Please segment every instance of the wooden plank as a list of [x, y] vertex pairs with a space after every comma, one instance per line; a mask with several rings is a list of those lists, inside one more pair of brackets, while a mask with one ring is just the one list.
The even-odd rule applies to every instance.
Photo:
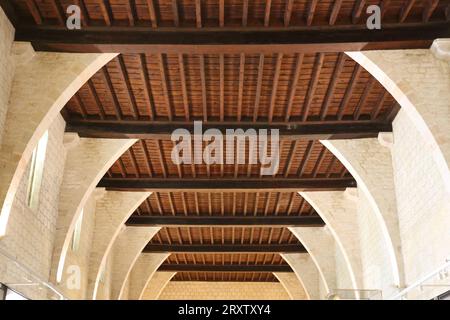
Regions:
[[287, 27], [289, 26], [291, 18], [292, 13], [293, 5], [294, 0], [287, 0], [285, 8], [284, 19], [284, 26]]
[[426, 4], [426, 6], [423, 12], [422, 22], [428, 22], [433, 14], [439, 3], [439, 0], [428, 0]]
[[158, 269], [158, 271], [185, 272], [259, 272], [275, 272], [279, 273], [281, 272], [285, 273], [289, 272], [293, 272], [289, 265], [275, 265], [271, 264], [257, 265], [248, 265], [242, 264], [236, 265], [204, 264], [162, 264]]
[[316, 88], [319, 81], [321, 69], [324, 61], [324, 55], [323, 53], [319, 53], [315, 61], [314, 66], [313, 72], [306, 96], [302, 113], [302, 119], [303, 121], [307, 121], [312, 100], [313, 100]]
[[290, 118], [296, 91], [300, 73], [302, 66], [304, 55], [300, 53], [296, 55], [296, 64], [292, 82], [290, 83], [289, 94], [288, 102], [285, 115], [285, 122], [288, 122]]
[[308, 26], [312, 25], [317, 4], [318, 4], [318, 0], [310, 0], [309, 2], [307, 14], [306, 19], [306, 25]]
[[[209, 121], [202, 124], [203, 130], [215, 128], [225, 134], [227, 129], [241, 129], [245, 131], [249, 129], [265, 129], [269, 130], [274, 129], [279, 130], [280, 139], [289, 139], [293, 140], [300, 139], [318, 140], [322, 139], [345, 139], [368, 138], [377, 137], [379, 132], [392, 132], [392, 125], [388, 123], [372, 122], [355, 122], [343, 121], [342, 123], [330, 121], [329, 123], [325, 122], [318, 122], [306, 123], [303, 125], [294, 125], [284, 122], [274, 122], [270, 124], [258, 122], [242, 122], [238, 123]], [[170, 139], [172, 132], [177, 129], [182, 128], [187, 129], [194, 136], [194, 123], [162, 122], [132, 121], [113, 121], [115, 122], [89, 120], [74, 120], [67, 123], [66, 132], [77, 132], [81, 137], [98, 138], [123, 139]]]
[[335, 24], [341, 8], [342, 2], [344, 0], [335, 0], [333, 6], [332, 11], [330, 15], [329, 22], [330, 25], [334, 25]]
[[366, 0], [357, 0], [353, 9], [352, 16], [352, 21], [355, 25], [359, 20], [360, 18], [364, 8], [366, 4]]
[[182, 179], [168, 177], [164, 179], [149, 178], [104, 178], [99, 182], [98, 187], [103, 187], [109, 190], [130, 191], [174, 192], [178, 191], [182, 192], [188, 190], [198, 192], [211, 192], [212, 190], [228, 192], [266, 192], [271, 191], [275, 192], [286, 191], [292, 192], [309, 191], [339, 191], [344, 190], [349, 187], [356, 187], [356, 181], [352, 178], [301, 178], [279, 179], [241, 178], [239, 180], [226, 178], [214, 179], [203, 178], [191, 179], [186, 178]]
[[406, 20], [409, 13], [414, 5], [416, 1], [417, 0], [408, 0], [404, 5], [401, 10], [400, 16], [399, 18], [399, 22], [403, 22]]
[[277, 60], [275, 69], [275, 73], [273, 77], [272, 88], [269, 110], [268, 119], [269, 123], [271, 123], [273, 119], [273, 115], [275, 107], [275, 104], [277, 96], [278, 83], [280, 74], [281, 67], [283, 56], [281, 53], [277, 55]]
[[325, 224], [319, 216], [232, 216], [230, 212], [222, 216], [166, 216], [154, 215], [134, 216], [130, 217], [125, 225], [142, 227], [153, 226], [177, 227], [184, 226], [194, 227], [209, 226], [234, 227], [242, 226], [261, 227], [271, 226], [282, 227], [295, 227], [299, 226], [320, 227], [324, 226]]
[[274, 244], [266, 245], [262, 244], [254, 245], [236, 244], [198, 245], [194, 244], [184, 245], [170, 244], [172, 245], [162, 244], [157, 244], [149, 243], [143, 250], [144, 253], [155, 253], [159, 252], [180, 253], [235, 253], [233, 252], [242, 253], [307, 253], [306, 249], [300, 244]]
[[267, 27], [269, 26], [270, 22], [271, 7], [272, 1], [270, 0], [266, 0], [265, 10], [264, 19], [264, 26]]
[[36, 50], [67, 52], [109, 52], [132, 53], [200, 53], [207, 54], [214, 53], [218, 54], [237, 53], [260, 53], [336, 52], [366, 50], [429, 48], [435, 38], [450, 38], [450, 25], [448, 22], [417, 24], [383, 25], [383, 33], [365, 29], [329, 26], [305, 32], [305, 28], [276, 29], [272, 28], [242, 30], [238, 28], [226, 30], [209, 29], [205, 28], [171, 31], [137, 27], [106, 27], [86, 28], [74, 31], [68, 31], [51, 26], [24, 26], [16, 29], [16, 41], [31, 41]]
[[151, 19], [151, 24], [153, 28], [157, 28], [158, 24], [158, 23], [154, 6], [153, 0], [146, 0], [147, 5], [149, 13], [150, 21]]
[[36, 24], [42, 24], [42, 18], [38, 8], [36, 5], [35, 0], [27, 0], [26, 2], [28, 9], [31, 13]]

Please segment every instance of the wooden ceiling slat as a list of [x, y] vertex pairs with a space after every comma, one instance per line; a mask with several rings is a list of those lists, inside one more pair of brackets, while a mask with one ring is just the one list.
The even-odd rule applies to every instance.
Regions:
[[135, 9], [135, 0], [125, 1], [125, 6], [130, 26], [134, 26], [135, 24], [135, 19], [136, 14]]
[[353, 9], [352, 17], [352, 21], [354, 24], [358, 22], [361, 17], [364, 8], [366, 4], [366, 0], [357, 0]]
[[201, 0], [195, 0], [195, 4], [196, 18], [196, 26], [197, 28], [201, 28], [202, 26], [202, 17]]
[[283, 53], [278, 53], [277, 58], [274, 76], [273, 75], [272, 91], [271, 95], [269, 111], [268, 116], [268, 122], [271, 123], [273, 119], [275, 104], [277, 96], [278, 83], [279, 81], [281, 65], [282, 65]]
[[255, 98], [254, 108], [253, 117], [253, 122], [256, 122], [258, 118], [258, 114], [260, 105], [262, 82], [264, 71], [264, 54], [260, 54], [259, 57], [258, 73], [256, 89]]
[[147, 64], [147, 59], [145, 54], [140, 54], [139, 57], [140, 64], [141, 68], [140, 69], [139, 68], [142, 79], [144, 86], [143, 85], [145, 96], [146, 98], [148, 103], [147, 105], [147, 109], [149, 116], [151, 120], [155, 118], [155, 115], [153, 99], [152, 93], [150, 85], [150, 81], [148, 73]]
[[208, 111], [206, 91], [206, 85], [205, 64], [205, 59], [203, 54], [199, 54], [200, 68], [201, 88], [202, 97], [203, 117], [203, 121], [207, 122], [208, 120]]
[[333, 167], [335, 163], [337, 160], [337, 158], [336, 157], [332, 157], [332, 158], [327, 168], [325, 175], [326, 177], [330, 177], [330, 176], [332, 173]]
[[247, 26], [248, 22], [248, 11], [249, 5], [248, 0], [243, 0], [242, 20], [242, 26], [245, 27]]
[[306, 16], [306, 25], [308, 26], [312, 25], [316, 8], [318, 3], [318, 0], [309, 0], [308, 8]]
[[219, 25], [220, 27], [224, 27], [225, 23], [225, 1], [223, 0], [219, 0]]
[[343, 0], [335, 0], [333, 4], [333, 6], [329, 19], [329, 25], [335, 25], [336, 22], [339, 15], [340, 10], [342, 5]]
[[160, 140], [156, 140], [156, 145], [158, 153], [159, 159], [161, 166], [163, 177], [167, 178], [166, 177], [168, 176], [167, 171], [167, 167], [165, 159], [163, 155], [163, 151], [161, 146], [161, 142]]
[[267, 27], [268, 27], [270, 23], [270, 19], [271, 11], [272, 1], [270, 0], [266, 0], [265, 8], [264, 19], [264, 26]]
[[128, 149], [128, 152], [132, 161], [131, 161], [136, 177], [140, 177], [139, 166], [138, 166], [135, 154], [133, 150], [133, 148], [129, 148], [131, 149]]
[[104, 80], [108, 88], [108, 92], [110, 95], [113, 105], [115, 112], [115, 114], [118, 120], [122, 120], [123, 116], [119, 101], [118, 101], [116, 92], [112, 83], [107, 67], [106, 66], [101, 69], [101, 73]]
[[179, 64], [179, 68], [181, 80], [181, 84], [183, 97], [183, 101], [185, 113], [185, 117], [186, 121], [190, 121], [190, 115], [188, 97], [186, 86], [185, 70], [184, 65], [183, 54], [179, 54], [178, 56]]
[[220, 121], [223, 121], [225, 117], [224, 102], [224, 86], [225, 78], [224, 74], [225, 72], [224, 59], [224, 55], [220, 53], [219, 58], [219, 97]]
[[439, 0], [427, 0], [425, 7], [425, 9], [423, 12], [423, 16], [422, 21], [424, 22], [428, 22], [436, 9], [439, 3]]
[[26, 2], [27, 6], [31, 13], [36, 24], [40, 25], [43, 22], [42, 19], [40, 12], [37, 6], [36, 5], [35, 0], [27, 0]]
[[289, 26], [292, 14], [293, 4], [294, 0], [287, 0], [285, 7], [284, 18], [284, 26], [287, 27]]
[[367, 99], [376, 81], [372, 76], [364, 89], [364, 91], [362, 95], [354, 112], [354, 114], [353, 116], [355, 120], [358, 120], [360, 117], [362, 110], [363, 106], [364, 106]]
[[158, 26], [157, 15], [156, 17], [154, 2], [153, 0], [146, 0], [147, 7], [148, 9], [149, 15], [151, 22], [151, 24], [153, 28], [157, 28]]
[[408, 0], [404, 5], [401, 10], [400, 16], [399, 18], [399, 22], [403, 22], [407, 19], [408, 15], [410, 12], [416, 1], [414, 0]]
[[55, 13], [56, 17], [59, 22], [59, 23], [61, 26], [65, 26], [66, 24], [66, 16], [65, 12], [62, 7], [60, 2], [55, 0], [50, 0], [50, 2]]
[[175, 27], [179, 27], [180, 23], [179, 12], [177, 0], [172, 0], [172, 9], [173, 19], [173, 23]]
[[105, 113], [103, 106], [99, 98], [94, 85], [91, 78], [87, 81], [89, 92], [94, 98], [96, 105], [96, 106], [99, 111], [100, 119], [105, 119], [106, 116]]
[[74, 97], [77, 102], [82, 118], [86, 118], [87, 114], [87, 112], [83, 102], [78, 92], [76, 93], [75, 93]]
[[316, 58], [310, 84], [308, 90], [305, 100], [304, 106], [303, 109], [302, 121], [306, 121], [308, 118], [312, 100], [313, 100], [316, 88], [319, 81], [321, 69], [324, 61], [324, 55], [323, 53], [319, 53]]
[[337, 61], [335, 67], [332, 77], [332, 79], [328, 87], [328, 89], [323, 103], [322, 106], [320, 114], [320, 118], [321, 120], [325, 120], [325, 118], [328, 112], [330, 102], [333, 97], [336, 84], [339, 82], [339, 78], [340, 74], [341, 73], [345, 63], [345, 55], [344, 53], [340, 53]]
[[347, 88], [344, 96], [339, 107], [339, 109], [337, 115], [338, 120], [342, 120], [345, 110], [352, 95], [354, 89], [354, 85], [358, 79], [360, 74], [362, 70], [362, 67], [358, 64], [357, 63], [352, 74], [350, 82]]
[[285, 115], [285, 122], [288, 122], [290, 118], [294, 100], [295, 98], [299, 76], [301, 71], [303, 60], [304, 55], [300, 53], [296, 54], [296, 58], [294, 75], [293, 75], [291, 84], [290, 85], [288, 102]]
[[388, 10], [391, 3], [391, 0], [382, 0], [380, 5], [381, 9], [381, 16], [382, 22]]
[[136, 99], [134, 95], [129, 77], [126, 65], [124, 59], [122, 55], [119, 55], [118, 58], [119, 69], [119, 73], [127, 89], [126, 91], [128, 99], [132, 108], [131, 109], [133, 117], [133, 118], [138, 119], [139, 117], [139, 111], [137, 106]]
[[314, 141], [309, 141], [306, 148], [301, 162], [297, 172], [297, 176], [301, 177], [303, 174], [306, 168], [306, 164], [308, 161], [311, 155], [312, 151], [314, 147]]
[[165, 61], [164, 56], [163, 54], [159, 54], [158, 57], [158, 61], [160, 70], [161, 84], [165, 101], [167, 112], [167, 114], [170, 122], [171, 121], [173, 120], [173, 116], [172, 107], [170, 100], [168, 86], [168, 81], [166, 73]]
[[239, 69], [239, 76], [238, 93], [237, 114], [237, 121], [240, 122], [242, 117], [242, 106], [243, 96], [244, 86], [245, 66], [245, 54], [241, 52], [240, 56]]
[[109, 5], [109, 1], [103, 0], [97, 0], [103, 16], [105, 23], [107, 26], [111, 26], [112, 24], [112, 17], [110, 12], [111, 10]]

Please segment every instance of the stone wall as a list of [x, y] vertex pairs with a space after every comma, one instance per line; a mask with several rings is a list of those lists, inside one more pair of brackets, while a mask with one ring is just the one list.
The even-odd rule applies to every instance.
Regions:
[[0, 76], [0, 146], [1, 144], [5, 119], [6, 117], [7, 109], [14, 73], [14, 61], [11, 54], [14, 36], [14, 29], [1, 8], [0, 9], [0, 71], [1, 69]]
[[[446, 183], [439, 171], [428, 142], [416, 129], [408, 115], [402, 109], [396, 118], [393, 125], [394, 131], [394, 144], [392, 151], [394, 168], [395, 190], [397, 197], [400, 232], [405, 266], [406, 282], [408, 286], [445, 263], [446, 259], [450, 259], [450, 194], [445, 187]], [[423, 290], [418, 289], [411, 293], [411, 298], [430, 298], [448, 290], [448, 286], [439, 288]], [[431, 281], [426, 283], [431, 284], [440, 278], [436, 277]], [[442, 279], [448, 283], [450, 279]]]
[[[51, 263], [58, 208], [58, 196], [64, 168], [65, 158], [65, 149], [63, 143], [63, 136], [65, 125], [64, 121], [60, 115], [50, 127], [42, 183], [39, 196], [39, 203], [37, 209], [28, 208], [26, 199], [30, 165], [21, 181], [19, 191], [16, 195], [11, 212], [6, 235], [0, 239], [0, 250], [6, 253], [20, 264], [26, 266], [29, 270], [25, 271], [10, 262], [0, 255], [0, 282], [7, 283], [20, 283], [27, 282], [27, 278], [34, 282], [37, 280], [30, 276], [31, 271], [44, 281], [48, 281]], [[22, 287], [15, 287], [18, 291], [23, 292], [30, 298], [46, 298], [47, 290], [40, 290], [35, 287]]]
[[290, 298], [283, 286], [277, 282], [273, 283], [259, 282], [223, 282], [183, 281], [170, 281], [160, 295], [159, 300], [289, 300]]

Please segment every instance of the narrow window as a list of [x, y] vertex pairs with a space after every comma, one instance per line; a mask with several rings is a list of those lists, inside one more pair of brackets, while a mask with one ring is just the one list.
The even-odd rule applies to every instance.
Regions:
[[84, 210], [82, 208], [80, 215], [77, 220], [76, 223], [73, 233], [72, 240], [72, 249], [73, 251], [77, 251], [79, 248], [81, 235], [81, 231], [82, 227]]
[[35, 210], [38, 206], [40, 189], [42, 182], [43, 172], [45, 160], [47, 146], [48, 140], [48, 130], [39, 141], [37, 146], [34, 150], [32, 155], [30, 171], [28, 182], [27, 193], [27, 206]]

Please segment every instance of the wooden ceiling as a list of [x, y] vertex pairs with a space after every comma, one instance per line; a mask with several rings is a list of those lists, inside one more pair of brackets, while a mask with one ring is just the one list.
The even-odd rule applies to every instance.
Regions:
[[72, 4], [79, 4], [82, 10], [83, 26], [125, 26], [129, 27], [144, 26], [155, 28], [174, 27], [198, 28], [205, 27], [285, 27], [302, 25], [313, 26], [343, 24], [349, 25], [365, 23], [367, 16], [365, 9], [370, 4], [381, 4], [383, 19], [387, 23], [425, 22], [445, 19], [446, 1], [411, 1], [405, 0], [381, 1], [329, 0], [325, 1], [309, 0], [277, 0], [271, 1], [253, 0], [218, 0], [214, 1], [176, 0], [113, 0], [109, 1], [97, 0], [11, 0], [22, 23], [43, 25], [65, 25], [66, 7]]
[[[240, 51], [249, 53], [272, 52], [294, 52], [302, 48], [303, 52], [372, 50], [383, 49], [428, 48], [435, 38], [447, 38], [450, 34], [449, 20], [450, 13], [448, 0], [336, 0], [332, 1], [302, 0], [255, 1], [249, 0], [212, 0], [206, 1], [192, 0], [5, 0], [0, 0], [0, 4], [16, 27], [16, 40], [31, 41], [35, 49], [53, 51], [86, 52], [141, 52], [178, 53], [182, 52], [213, 53], [228, 53], [235, 51], [235, 46], [240, 44]], [[366, 8], [371, 4], [381, 5], [383, 33], [366, 29]], [[80, 4], [82, 19], [82, 31], [65, 30], [66, 9], [71, 4]]]
[[315, 211], [298, 193], [290, 192], [261, 192], [235, 193], [219, 192], [215, 193], [195, 192], [155, 192], [137, 209], [135, 214], [139, 216], [148, 215], [176, 216], [179, 215], [187, 216], [191, 215], [206, 216], [265, 216], [316, 215]]
[[[36, 50], [71, 52], [116, 52], [120, 54], [101, 69], [73, 96], [62, 111], [69, 132], [78, 132], [81, 137], [102, 138], [138, 138], [137, 142], [114, 163], [98, 186], [113, 190], [148, 190], [154, 192], [134, 213], [127, 224], [138, 226], [157, 225], [163, 228], [146, 247], [143, 252], [168, 252], [172, 253], [159, 269], [177, 272], [174, 281], [277, 281], [272, 272], [293, 272], [279, 254], [285, 252], [307, 252], [289, 230], [289, 226], [305, 225], [319, 228], [325, 224], [315, 211], [297, 192], [303, 190], [340, 190], [356, 186], [356, 182], [339, 160], [317, 140], [324, 139], [345, 139], [374, 138], [378, 133], [392, 130], [392, 122], [400, 106], [377, 80], [343, 52], [357, 50], [428, 48], [436, 37], [450, 37], [450, 1], [444, 0], [336, 0], [332, 1], [302, 0], [226, 0], [109, 0], [0, 0], [0, 4], [16, 28], [16, 40], [30, 41]], [[271, 176], [261, 176], [260, 164], [250, 164], [247, 155], [245, 164], [227, 165], [214, 164], [176, 165], [170, 159], [173, 142], [169, 138], [174, 129], [185, 128], [192, 132], [194, 120], [203, 121], [203, 129], [279, 129], [281, 138], [279, 171]], [[69, 4], [80, 4], [82, 15], [82, 30], [75, 31], [65, 29], [66, 9]], [[367, 18], [366, 7], [372, 4], [381, 5], [383, 30], [379, 31], [367, 30], [365, 23]]]
[[72, 120], [78, 119], [77, 123], [91, 123], [96, 120], [109, 121], [189, 122], [193, 120], [201, 120], [215, 123], [227, 121], [235, 122], [290, 123], [298, 123], [320, 121], [364, 121], [381, 122], [387, 119], [395, 101], [374, 78], [354, 61], [343, 53], [293, 54], [280, 54], [251, 55], [241, 54], [205, 55], [187, 54], [166, 54], [156, 55], [134, 54], [120, 55], [93, 76], [70, 101], [66, 109]]

